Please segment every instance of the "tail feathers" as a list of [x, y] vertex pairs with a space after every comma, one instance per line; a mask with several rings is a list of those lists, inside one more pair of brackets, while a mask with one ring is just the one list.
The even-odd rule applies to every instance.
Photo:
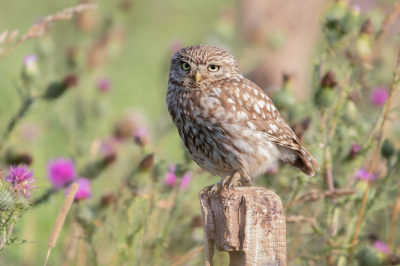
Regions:
[[291, 165], [297, 168], [309, 176], [314, 176], [315, 174], [314, 169], [319, 170], [320, 168], [317, 162], [308, 152], [305, 148], [301, 147], [300, 148], [299, 150], [295, 150], [281, 146], [276, 145], [280, 151], [280, 157], [277, 159], [280, 161]]
[[309, 176], [314, 176], [315, 174], [313, 167], [317, 170], [321, 170], [318, 164], [314, 158], [310, 155], [306, 149], [303, 148], [295, 153], [296, 157], [294, 161], [286, 161], [285, 163], [291, 164], [293, 166], [297, 168]]
[[[315, 160], [311, 157], [312, 160], [308, 160], [302, 153], [298, 152], [296, 159], [292, 162], [286, 162], [297, 168], [307, 175], [310, 176], [314, 176], [315, 174], [314, 170], [311, 164], [315, 167], [314, 168], [319, 169], [319, 167]], [[317, 167], [314, 166], [316, 165]]]

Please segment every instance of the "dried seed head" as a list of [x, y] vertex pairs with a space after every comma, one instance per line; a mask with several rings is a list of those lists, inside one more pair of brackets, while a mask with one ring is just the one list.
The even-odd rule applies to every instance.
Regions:
[[324, 87], [334, 88], [337, 84], [334, 73], [330, 70], [324, 75], [324, 76], [321, 81], [321, 86]]
[[8, 30], [5, 30], [4, 32], [0, 34], [0, 45], [4, 43], [5, 42], [8, 35]]
[[75, 75], [69, 75], [64, 78], [64, 83], [67, 89], [68, 88], [73, 87], [78, 85], [79, 83], [79, 78]]
[[54, 248], [58, 239], [60, 233], [64, 223], [66, 217], [74, 199], [75, 195], [78, 190], [79, 186], [77, 183], [73, 183], [67, 195], [66, 196], [58, 214], [51, 232], [48, 243], [49, 249]]
[[153, 168], [154, 164], [154, 153], [147, 155], [140, 163], [140, 168], [143, 170], [149, 170]]
[[9, 35], [7, 42], [7, 44], [9, 44], [13, 42], [16, 38], [18, 36], [19, 32], [18, 30], [13, 30]]
[[108, 194], [104, 194], [101, 199], [101, 205], [102, 207], [106, 207], [112, 204], [116, 201], [116, 197], [115, 194], [111, 193], [106, 193]]
[[373, 25], [370, 19], [368, 18], [364, 23], [362, 26], [360, 30], [360, 34], [365, 34], [369, 36], [373, 35], [374, 32]]
[[6, 160], [7, 164], [14, 165], [24, 164], [28, 166], [29, 166], [33, 163], [33, 159], [32, 155], [26, 152], [27, 153], [16, 153], [11, 150], [6, 153]]

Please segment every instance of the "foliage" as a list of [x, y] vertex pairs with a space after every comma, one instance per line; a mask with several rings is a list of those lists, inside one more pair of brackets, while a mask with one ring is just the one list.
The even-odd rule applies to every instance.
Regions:
[[[44, 241], [48, 236], [64, 195], [74, 180], [82, 184], [69, 213], [60, 238], [49, 259], [49, 266], [61, 261], [66, 265], [170, 265], [203, 244], [202, 222], [197, 193], [201, 188], [220, 180], [202, 171], [190, 160], [166, 111], [165, 102], [169, 57], [183, 46], [204, 42], [204, 33], [213, 32], [212, 40], [231, 49], [240, 63], [252, 44], [235, 42], [235, 22], [230, 17], [217, 23], [203, 18], [218, 15], [218, 9], [234, 7], [228, 2], [205, 1], [202, 5], [195, 3], [159, 3], [160, 10], [181, 10], [175, 21], [144, 3], [123, 1], [118, 6], [100, 2], [98, 11], [92, 4], [66, 9], [40, 20], [21, 36], [16, 29], [0, 33], [0, 66], [3, 88], [0, 92], [1, 114], [0, 165], [5, 170], [11, 165], [27, 165], [34, 168], [39, 188], [30, 198], [21, 195], [3, 180], [0, 190], [1, 233], [5, 244], [24, 243], [5, 248], [0, 259], [3, 264], [40, 265], [44, 260], [47, 248], [38, 243], [26, 244], [22, 237], [30, 241]], [[311, 89], [303, 101], [297, 100], [294, 92], [295, 78], [286, 74], [281, 89], [271, 96], [280, 112], [304, 145], [321, 165], [321, 171], [309, 178], [290, 166], [282, 165], [257, 178], [253, 184], [274, 190], [282, 199], [287, 217], [287, 250], [289, 265], [346, 265], [348, 257], [350, 265], [399, 264], [399, 252], [396, 228], [400, 201], [398, 187], [400, 152], [398, 125], [390, 126], [399, 114], [394, 93], [399, 84], [394, 78], [398, 41], [386, 36], [400, 4], [396, 4], [389, 15], [379, 12], [363, 13], [362, 8], [349, 6], [347, 1], [337, 0], [321, 16], [321, 28], [324, 38], [315, 56]], [[195, 34], [180, 22], [194, 19], [199, 25]], [[204, 265], [202, 253], [198, 253], [185, 263]], [[227, 265], [227, 254], [216, 253], [216, 265]], [[190, 37], [184, 42], [173, 37], [182, 33]], [[385, 112], [389, 97], [393, 100], [386, 118]], [[218, 7], [210, 11], [207, 7], [212, 4]], [[152, 17], [143, 16], [146, 9]], [[201, 12], [201, 17], [190, 12]], [[166, 21], [175, 27], [165, 26]], [[126, 110], [131, 105], [137, 109]]]

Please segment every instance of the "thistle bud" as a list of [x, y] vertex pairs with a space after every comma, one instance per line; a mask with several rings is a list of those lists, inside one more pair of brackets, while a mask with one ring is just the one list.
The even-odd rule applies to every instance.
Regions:
[[314, 98], [315, 105], [321, 108], [328, 108], [333, 105], [337, 98], [337, 94], [333, 89], [337, 84], [334, 73], [332, 71], [328, 71], [321, 80], [319, 89], [317, 91]]
[[40, 75], [40, 71], [39, 67], [37, 63], [37, 56], [33, 54], [24, 57], [24, 62], [21, 74], [22, 78], [26, 83], [30, 83], [36, 80]]
[[148, 155], [140, 162], [139, 166], [141, 170], [151, 170], [153, 168], [154, 164], [154, 153]]
[[365, 247], [361, 249], [357, 255], [357, 260], [358, 258], [359, 265], [368, 266], [384, 265], [383, 264], [385, 255], [370, 246], [365, 246]]
[[327, 9], [323, 16], [324, 23], [326, 36], [330, 43], [332, 43], [339, 39], [344, 35], [344, 31], [342, 28], [341, 24], [345, 17], [347, 13], [347, 5], [346, 1], [336, 1], [331, 7]]
[[281, 89], [273, 95], [273, 100], [276, 107], [280, 110], [286, 109], [295, 103], [295, 98], [292, 90], [295, 77], [295, 75], [291, 74], [284, 74], [283, 77], [283, 85]]
[[356, 120], [359, 112], [356, 106], [352, 100], [348, 100], [345, 105], [343, 115], [343, 119], [349, 122], [352, 122]]
[[66, 59], [68, 66], [72, 69], [73, 69], [82, 64], [83, 58], [82, 52], [76, 47], [69, 47], [66, 52]]
[[381, 147], [381, 155], [387, 159], [388, 159], [394, 155], [395, 153], [395, 149], [393, 144], [390, 140], [386, 139], [383, 143]]
[[148, 133], [144, 128], [140, 127], [138, 127], [134, 132], [133, 136], [136, 144], [142, 147], [148, 145], [150, 142], [150, 137]]
[[101, 198], [101, 205], [102, 207], [106, 207], [112, 204], [116, 201], [116, 197], [115, 194], [111, 193], [106, 193], [108, 194], [104, 194]]
[[360, 16], [360, 7], [357, 5], [356, 5], [348, 12], [343, 20], [342, 19], [341, 25], [345, 33], [349, 33], [357, 30], [358, 21]]
[[360, 30], [360, 34], [364, 34], [370, 36], [372, 36], [374, 33], [374, 31], [372, 23], [370, 19], [368, 18], [364, 23], [362, 26]]
[[33, 159], [32, 155], [26, 152], [20, 153], [15, 151], [11, 149], [7, 151], [5, 158], [7, 164], [11, 165], [15, 165], [24, 164], [28, 166], [29, 166], [33, 163]]
[[349, 154], [350, 158], [354, 159], [360, 152], [361, 150], [361, 146], [358, 144], [353, 144], [351, 147]]
[[78, 77], [74, 75], [68, 75], [70, 76], [66, 76], [62, 82], [54, 82], [49, 85], [46, 91], [43, 96], [44, 99], [50, 100], [54, 100], [58, 98], [64, 94], [67, 89], [78, 85], [79, 81]]
[[368, 59], [372, 52], [371, 41], [372, 36], [374, 32], [372, 23], [370, 19], [368, 19], [362, 26], [360, 30], [360, 33], [357, 39], [357, 50], [359, 55], [361, 59], [365, 60]]

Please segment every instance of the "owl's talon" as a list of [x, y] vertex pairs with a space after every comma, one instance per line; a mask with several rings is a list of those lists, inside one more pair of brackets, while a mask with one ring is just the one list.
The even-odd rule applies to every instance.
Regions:
[[220, 184], [221, 183], [217, 183], [213, 185], [211, 190], [210, 193], [213, 194], [218, 191], [218, 190], [222, 188]]
[[228, 175], [223, 178], [221, 187], [224, 188], [226, 187], [226, 183], [231, 179], [231, 175]]
[[251, 178], [246, 174], [244, 174], [240, 177], [244, 180], [245, 180], [248, 185], [249, 188], [251, 185]]

